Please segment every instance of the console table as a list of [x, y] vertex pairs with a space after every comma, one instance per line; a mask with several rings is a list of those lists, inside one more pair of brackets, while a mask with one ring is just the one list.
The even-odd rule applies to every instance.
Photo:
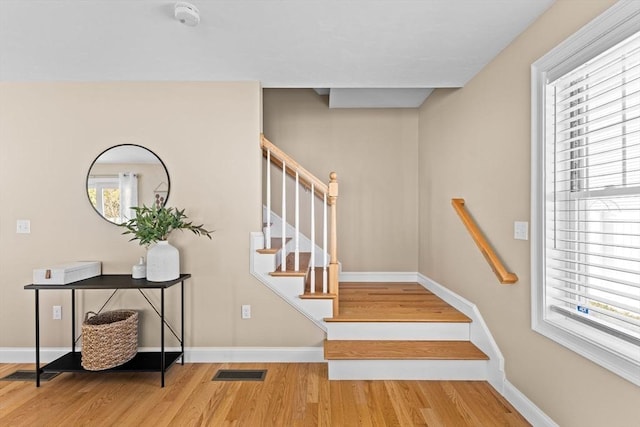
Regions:
[[[181, 274], [178, 279], [164, 282], [152, 282], [145, 279], [133, 279], [129, 273], [121, 275], [102, 275], [72, 283], [64, 285], [36, 284], [26, 285], [24, 289], [35, 291], [35, 319], [36, 387], [40, 387], [40, 375], [44, 372], [94, 372], [98, 373], [107, 372], [161, 372], [161, 387], [165, 386], [165, 372], [179, 357], [184, 365], [184, 281], [189, 278], [191, 274]], [[75, 296], [76, 290], [97, 290], [107, 290], [133, 289], [141, 291], [145, 289], [159, 289], [161, 297], [159, 313], [147, 298], [149, 303], [159, 315], [161, 331], [159, 352], [140, 352], [131, 360], [122, 365], [107, 370], [95, 371], [89, 371], [84, 369], [81, 364], [81, 352], [76, 351], [76, 307]], [[71, 290], [72, 322], [72, 343], [70, 352], [40, 368], [40, 335], [39, 290]], [[165, 289], [180, 283], [181, 291], [181, 332], [180, 337], [176, 336], [180, 343], [181, 351], [165, 351], [165, 326], [170, 327], [165, 320]]]

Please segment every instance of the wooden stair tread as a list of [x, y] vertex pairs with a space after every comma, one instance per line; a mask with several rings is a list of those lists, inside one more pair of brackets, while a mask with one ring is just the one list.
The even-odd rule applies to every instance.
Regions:
[[[263, 254], [274, 254], [278, 252], [282, 247], [282, 238], [271, 238], [271, 248], [267, 249], [268, 248], [258, 249], [257, 251], [258, 253]], [[286, 238], [286, 242], [290, 242], [291, 238]]]
[[341, 315], [322, 319], [326, 322], [365, 322], [370, 323], [399, 322], [434, 323], [438, 322], [453, 323], [471, 323], [471, 320], [466, 317], [458, 319], [452, 318], [452, 314], [434, 313], [426, 313], [416, 314], [412, 317], [405, 314], [398, 315], [397, 317], [382, 317], [385, 315], [372, 313], [370, 316], [356, 315]]
[[399, 341], [393, 340], [381, 341], [359, 340], [324, 340], [324, 358], [331, 360], [459, 360], [489, 360], [488, 356], [469, 341]]
[[377, 283], [341, 282], [339, 288], [339, 314], [331, 318], [323, 319], [328, 322], [437, 322], [470, 323], [471, 319], [417, 283], [406, 283], [402, 282], [388, 283]]
[[299, 252], [299, 269], [294, 271], [295, 263], [295, 253], [293, 252], [287, 255], [286, 260], [286, 271], [281, 271], [281, 266], [282, 264], [277, 267], [275, 271], [270, 273], [271, 276], [280, 277], [284, 276], [289, 277], [303, 277], [307, 275], [310, 258], [310, 252]]
[[[305, 287], [304, 294], [300, 295], [300, 298], [305, 299], [335, 299], [337, 295], [329, 293], [323, 293], [323, 268], [316, 266], [314, 270], [310, 269], [305, 281]], [[311, 279], [312, 275], [315, 275], [315, 292], [311, 293]]]
[[306, 292], [299, 297], [302, 299], [335, 299], [338, 295], [327, 293], [318, 292], [312, 293]]

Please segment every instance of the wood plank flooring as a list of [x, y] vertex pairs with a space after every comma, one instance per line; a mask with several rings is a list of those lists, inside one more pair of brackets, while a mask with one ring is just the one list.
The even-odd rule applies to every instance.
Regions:
[[325, 320], [335, 322], [471, 322], [469, 318], [417, 283], [373, 283], [341, 282], [339, 297], [340, 302], [339, 315]]
[[384, 359], [391, 360], [488, 360], [488, 356], [469, 341], [401, 341], [343, 340], [324, 340], [324, 358], [330, 360], [380, 360]]
[[[0, 381], [0, 425], [8, 427], [67, 426], [246, 426], [250, 427], [269, 426], [377, 426], [528, 426], [527, 421], [487, 383], [482, 381], [328, 381], [326, 364], [275, 364], [249, 363], [243, 364], [189, 364], [173, 366], [167, 374], [165, 389], [159, 387], [159, 373], [87, 373], [83, 374], [65, 373], [36, 389], [35, 383]], [[265, 382], [215, 382], [211, 380], [218, 369], [268, 369]], [[21, 369], [33, 369], [33, 365], [0, 364], [0, 377]]]

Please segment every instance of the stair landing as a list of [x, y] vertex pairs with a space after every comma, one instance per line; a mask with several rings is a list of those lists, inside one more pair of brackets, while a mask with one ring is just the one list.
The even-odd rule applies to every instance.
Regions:
[[340, 303], [338, 316], [323, 319], [327, 322], [437, 322], [470, 323], [471, 319], [417, 283], [382, 283], [340, 282], [339, 299]]

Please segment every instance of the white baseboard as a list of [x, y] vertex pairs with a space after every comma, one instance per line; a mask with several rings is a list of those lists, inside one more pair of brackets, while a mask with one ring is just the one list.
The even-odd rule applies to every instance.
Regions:
[[[185, 363], [232, 363], [237, 362], [310, 363], [324, 362], [323, 347], [197, 347], [185, 349]], [[0, 363], [35, 363], [35, 348], [0, 348]], [[70, 351], [69, 348], [40, 348], [40, 359], [42, 363], [48, 363]], [[159, 348], [140, 348], [140, 351], [159, 351]], [[166, 347], [165, 351], [181, 351], [175, 347]]]
[[504, 392], [502, 393], [503, 397], [513, 405], [523, 417], [535, 427], [558, 427], [558, 424], [556, 423], [513, 385], [508, 380], [504, 380]]
[[419, 273], [418, 274], [418, 282], [428, 290], [464, 314], [472, 320], [470, 327], [470, 341], [486, 354], [488, 355], [490, 359], [487, 379], [493, 387], [502, 394], [505, 377], [504, 366], [504, 358], [500, 350], [482, 316], [477, 306], [469, 301], [440, 284]]
[[324, 356], [323, 347], [216, 347], [210, 347], [206, 348], [191, 348], [185, 350], [185, 362], [190, 363], [230, 363], [253, 362], [258, 363], [262, 362], [281, 363], [325, 363]]
[[[0, 348], [0, 363], [35, 363], [35, 348], [23, 347], [7, 347], [3, 348]], [[71, 350], [67, 347], [50, 347], [44, 348], [44, 347], [40, 349], [40, 361], [43, 363], [48, 363], [60, 357]]]

